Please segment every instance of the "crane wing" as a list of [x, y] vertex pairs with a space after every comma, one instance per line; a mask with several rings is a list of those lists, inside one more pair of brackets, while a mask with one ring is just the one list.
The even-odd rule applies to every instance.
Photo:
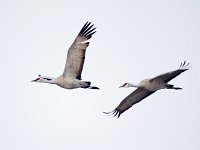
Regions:
[[147, 97], [155, 92], [156, 91], [149, 91], [143, 88], [138, 88], [134, 91], [121, 101], [121, 103], [117, 106], [115, 110], [111, 112], [105, 112], [103, 113], [110, 114], [110, 113], [113, 114], [115, 116], [120, 117], [120, 116], [123, 112], [127, 110], [135, 104], [141, 101]]
[[189, 69], [188, 67], [189, 63], [186, 64], [185, 60], [183, 63], [182, 62], [179, 68], [179, 69], [169, 72], [162, 74], [151, 79], [152, 82], [153, 80], [157, 82], [160, 82], [167, 83], [171, 80], [179, 75], [183, 72], [184, 72]]
[[78, 35], [75, 39], [73, 43], [68, 50], [66, 63], [65, 66], [63, 74], [64, 79], [65, 78], [69, 77], [70, 78], [75, 78], [80, 80], [85, 58], [85, 53], [86, 49], [89, 45], [89, 42], [84, 42], [88, 40], [89, 40], [96, 31], [94, 30], [97, 28], [93, 28], [93, 25], [91, 25], [91, 22], [86, 22], [86, 23], [82, 28]]

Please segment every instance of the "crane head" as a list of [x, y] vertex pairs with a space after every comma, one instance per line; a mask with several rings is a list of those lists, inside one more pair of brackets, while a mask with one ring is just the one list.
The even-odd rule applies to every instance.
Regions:
[[41, 75], [37, 75], [39, 76], [34, 80], [30, 81], [33, 82], [41, 82], [42, 80], [42, 76]]
[[44, 83], [45, 81], [45, 83], [49, 82], [47, 83], [51, 82], [52, 78], [39, 75], [38, 76], [35, 80], [30, 81], [33, 82]]

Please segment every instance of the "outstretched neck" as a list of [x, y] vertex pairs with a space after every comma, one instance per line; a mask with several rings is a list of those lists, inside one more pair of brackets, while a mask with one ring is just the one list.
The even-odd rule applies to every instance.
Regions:
[[128, 83], [128, 87], [133, 87], [137, 88], [140, 87], [140, 86], [136, 84]]
[[56, 78], [48, 77], [42, 77], [42, 81], [43, 83], [56, 84]]

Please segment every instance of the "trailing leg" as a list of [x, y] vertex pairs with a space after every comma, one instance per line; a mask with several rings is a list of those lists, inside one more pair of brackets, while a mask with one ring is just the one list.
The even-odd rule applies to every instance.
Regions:
[[91, 82], [87, 81], [85, 81], [86, 86], [82, 87], [84, 88], [93, 89], [100, 89], [98, 87], [94, 86], [90, 86], [91, 84]]
[[174, 85], [170, 84], [165, 84], [165, 87], [168, 89], [172, 89], [179, 90], [183, 88], [178, 87], [174, 87]]

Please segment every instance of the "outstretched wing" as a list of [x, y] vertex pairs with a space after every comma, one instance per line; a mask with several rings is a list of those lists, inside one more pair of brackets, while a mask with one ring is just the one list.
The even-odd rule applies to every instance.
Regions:
[[167, 83], [174, 78], [179, 75], [183, 72], [184, 72], [190, 68], [188, 68], [189, 64], [189, 63], [186, 64], [185, 60], [183, 63], [182, 62], [179, 68], [179, 69], [169, 72], [165, 73], [151, 79], [152, 82], [153, 80], [159, 82]]
[[75, 39], [73, 43], [70, 47], [68, 51], [67, 58], [63, 74], [63, 77], [66, 78], [68, 77], [71, 78], [81, 79], [81, 75], [84, 63], [85, 57], [85, 53], [86, 49], [89, 45], [89, 42], [84, 42], [88, 40], [89, 40], [96, 31], [94, 30], [97, 29], [92, 27], [95, 25], [91, 25], [91, 22], [86, 22], [86, 23], [82, 28], [78, 35]]
[[127, 110], [135, 104], [141, 101], [147, 97], [155, 92], [156, 91], [149, 91], [143, 88], [138, 88], [134, 91], [121, 101], [121, 103], [117, 106], [115, 110], [111, 112], [105, 112], [103, 113], [109, 114], [113, 114], [115, 116], [120, 117], [120, 116], [123, 112]]

